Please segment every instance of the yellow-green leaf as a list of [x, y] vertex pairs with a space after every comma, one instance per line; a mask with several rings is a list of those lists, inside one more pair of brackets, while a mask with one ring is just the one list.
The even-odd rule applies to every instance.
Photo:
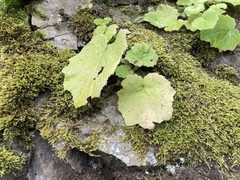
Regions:
[[144, 128], [149, 129], [154, 129], [154, 123], [160, 123], [163, 121], [171, 119], [173, 110], [172, 106], [173, 98], [175, 91], [170, 85], [170, 82], [162, 76], [156, 73], [150, 73], [143, 78], [135, 74], [127, 76], [127, 77], [122, 83], [123, 88], [117, 93], [119, 98], [118, 104], [118, 108], [120, 112], [121, 112], [127, 126], [130, 126], [138, 124]]
[[114, 72], [116, 68], [119, 63], [123, 53], [127, 49], [126, 34], [125, 30], [120, 30], [116, 36], [115, 40], [112, 44], [108, 44], [110, 39], [115, 35], [116, 31], [116, 25], [108, 26], [105, 31], [101, 31], [97, 30], [91, 41], [84, 47], [80, 53], [70, 59], [70, 64], [61, 71], [65, 74], [64, 83], [64, 89], [70, 91], [73, 97], [74, 105], [75, 107], [79, 107], [85, 105], [88, 97], [99, 97], [102, 89], [106, 84], [108, 79]]

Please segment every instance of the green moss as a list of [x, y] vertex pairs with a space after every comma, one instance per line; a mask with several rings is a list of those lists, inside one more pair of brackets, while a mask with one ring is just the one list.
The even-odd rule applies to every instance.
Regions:
[[0, 177], [1, 177], [5, 174], [11, 173], [12, 171], [19, 170], [22, 168], [22, 164], [24, 163], [24, 159], [22, 157], [20, 153], [17, 153], [11, 150], [7, 147], [2, 145], [1, 147], [0, 145]]
[[224, 79], [229, 81], [236, 85], [237, 85], [239, 81], [239, 77], [240, 78], [238, 73], [235, 68], [229, 66], [224, 64], [220, 64], [218, 65], [214, 68], [214, 72], [217, 77], [217, 78], [221, 79], [225, 80]]
[[96, 26], [94, 23], [94, 19], [98, 17], [104, 17], [104, 14], [100, 14], [102, 13], [98, 10], [96, 9], [80, 9], [77, 11], [71, 16], [70, 21], [70, 25], [73, 29], [74, 27], [74, 33], [78, 36], [81, 41], [88, 42], [92, 38], [92, 34]]
[[168, 44], [169, 50], [173, 51], [182, 49], [181, 50], [182, 53], [185, 52], [191, 55], [193, 59], [194, 58], [200, 62], [203, 67], [206, 67], [209, 62], [213, 60], [217, 53], [217, 50], [213, 48], [210, 48], [210, 44], [206, 42], [200, 40], [200, 33], [198, 32], [191, 32], [184, 29], [178, 32], [173, 32], [167, 33], [160, 30], [160, 34], [161, 33], [163, 37], [167, 36], [169, 37], [167, 42]]
[[82, 151], [86, 152], [91, 155], [93, 151], [96, 151], [99, 146], [100, 141], [99, 134], [98, 130], [90, 132], [88, 136], [80, 140], [79, 132], [85, 123], [86, 120], [83, 120], [83, 116], [90, 115], [97, 109], [101, 108], [103, 104], [102, 104], [101, 100], [97, 99], [90, 100], [91, 106], [93, 107], [89, 107], [90, 105], [82, 107], [76, 109], [73, 104], [71, 92], [64, 91], [62, 83], [56, 86], [57, 87], [53, 93], [52, 92], [52, 97], [48, 100], [42, 108], [42, 112], [40, 120], [38, 123], [37, 127], [40, 131], [42, 136], [47, 139], [55, 148], [58, 153], [58, 156], [63, 159], [65, 156], [67, 151], [72, 148], [77, 148]]
[[[128, 40], [130, 46], [134, 43], [139, 42], [143, 42], [151, 44], [158, 54], [160, 58], [157, 66], [159, 73], [167, 77], [172, 83], [172, 85], [177, 92], [174, 98], [174, 110], [172, 120], [159, 124], [153, 132], [144, 131], [138, 127], [134, 127], [126, 129], [128, 136], [124, 139], [133, 142], [133, 149], [137, 152], [143, 153], [148, 146], [159, 147], [157, 154], [159, 163], [178, 160], [181, 156], [185, 158], [189, 165], [193, 165], [203, 161], [215, 160], [221, 165], [225, 165], [226, 161], [235, 162], [239, 165], [239, 154], [240, 145], [239, 141], [240, 135], [240, 128], [239, 124], [240, 118], [240, 90], [238, 86], [235, 86], [226, 81], [219, 80], [209, 76], [201, 66], [201, 55], [193, 57], [189, 52], [189, 50], [182, 47], [184, 38], [189, 43], [189, 35], [184, 32], [175, 34], [169, 33], [164, 34], [165, 41], [156, 33], [140, 28], [141, 29], [132, 30]], [[205, 48], [206, 53], [212, 49]]]
[[[0, 138], [0, 142], [3, 143], [7, 140], [11, 142], [15, 140], [29, 148], [31, 147], [33, 134], [39, 117], [34, 107], [34, 100], [38, 95], [38, 94], [47, 90], [51, 91], [55, 90], [56, 86], [59, 82], [59, 75], [63, 67], [68, 63], [68, 59], [75, 54], [69, 50], [60, 51], [51, 44], [44, 41], [43, 39], [43, 35], [38, 32], [31, 32], [28, 22], [28, 15], [22, 11], [16, 11], [13, 13], [0, 12], [0, 26], [5, 27], [0, 29], [0, 47], [1, 51], [0, 62], [1, 69], [0, 76], [0, 84], [1, 82], [0, 91], [0, 130], [1, 134]], [[5, 166], [1, 168], [9, 169], [8, 164], [12, 162], [6, 161], [12, 159], [6, 159]], [[2, 173], [8, 172], [7, 170]]]
[[11, 10], [17, 9], [21, 7], [22, 7], [23, 3], [24, 5], [23, 1], [19, 0], [3, 0], [3, 2], [1, 2], [0, 3], [2, 3], [2, 7], [3, 9], [8, 11]]

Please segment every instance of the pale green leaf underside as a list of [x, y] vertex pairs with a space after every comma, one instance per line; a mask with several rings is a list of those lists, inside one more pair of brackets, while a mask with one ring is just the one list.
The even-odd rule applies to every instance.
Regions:
[[187, 15], [188, 16], [190, 16], [192, 14], [196, 14], [204, 10], [205, 9], [204, 4], [200, 4], [202, 3], [198, 4], [195, 4], [191, 6], [185, 8], [184, 11]]
[[195, 3], [198, 4], [202, 4], [208, 0], [178, 0], [177, 3], [177, 5], [188, 6], [189, 6]]
[[211, 46], [214, 47], [218, 48], [221, 51], [231, 50], [231, 51], [235, 49], [238, 44], [240, 44], [240, 34], [238, 30], [236, 29], [235, 28], [236, 24], [234, 19], [227, 15], [225, 16], [221, 15], [220, 14], [219, 19], [216, 25], [213, 29], [203, 30], [200, 32], [200, 36], [201, 40], [202, 40], [210, 42]]
[[159, 5], [156, 11], [154, 12], [152, 12], [146, 13], [144, 17], [144, 21], [146, 21], [159, 28], [166, 28], [163, 30], [168, 31], [179, 30], [182, 25], [183, 25], [183, 21], [177, 19], [179, 15], [178, 11], [174, 8], [168, 5]]
[[188, 19], [185, 23], [186, 28], [192, 31], [198, 30], [211, 29], [216, 25], [219, 18], [219, 15], [223, 14], [225, 12], [224, 8], [225, 10], [227, 7], [227, 5], [223, 3], [219, 3], [221, 4], [213, 5], [207, 10], [203, 13], [191, 14]]
[[119, 98], [118, 104], [118, 108], [120, 112], [121, 112], [127, 126], [130, 126], [138, 124], [144, 128], [149, 129], [154, 129], [154, 123], [160, 123], [163, 121], [171, 119], [173, 110], [172, 106], [173, 98], [175, 91], [170, 85], [170, 82], [162, 76], [155, 73], [150, 73], [143, 78], [135, 74], [127, 77], [122, 83], [123, 88], [117, 93]]
[[126, 57], [126, 58], [128, 61], [136, 66], [141, 67], [141, 66], [152, 67], [157, 64], [158, 56], [155, 51], [152, 47], [145, 43], [137, 43], [127, 52]]
[[188, 6], [194, 3], [194, 0], [178, 0], [177, 2], [177, 6], [178, 5]]
[[102, 89], [107, 82], [109, 76], [113, 74], [116, 68], [120, 61], [121, 57], [127, 46], [126, 38], [126, 34], [125, 30], [120, 30], [116, 37], [116, 40], [112, 44], [108, 44], [108, 42], [116, 32], [112, 25], [106, 29], [106, 33], [95, 33], [91, 41], [83, 48], [81, 52], [70, 59], [70, 64], [61, 71], [65, 74], [64, 83], [64, 89], [70, 91], [73, 97], [74, 105], [75, 107], [79, 107], [85, 105], [88, 97], [99, 97]]
[[107, 17], [103, 19], [99, 18], [95, 19], [94, 22], [96, 25], [100, 26], [108, 24], [111, 20], [111, 18]]
[[132, 75], [134, 72], [131, 67], [130, 65], [126, 64], [122, 65], [121, 65], [117, 67], [115, 73], [118, 77], [125, 78], [129, 75]]
[[210, 11], [207, 11], [202, 14], [200, 14], [200, 17], [196, 18], [192, 23], [192, 27], [195, 29], [202, 30], [207, 29], [211, 29], [216, 25], [219, 18], [218, 16], [220, 16], [214, 12]]

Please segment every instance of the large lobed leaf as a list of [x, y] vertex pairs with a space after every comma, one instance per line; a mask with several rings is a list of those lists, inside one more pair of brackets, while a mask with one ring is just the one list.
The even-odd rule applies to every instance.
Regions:
[[125, 30], [120, 30], [117, 35], [115, 40], [112, 44], [108, 44], [108, 43], [116, 33], [117, 25], [112, 25], [108, 27], [104, 25], [98, 27], [95, 31], [92, 40], [84, 47], [80, 53], [70, 59], [70, 64], [61, 71], [65, 74], [64, 83], [64, 89], [70, 91], [73, 97], [74, 105], [75, 107], [79, 107], [85, 105], [88, 97], [99, 97], [102, 89], [106, 84], [109, 76], [113, 74], [116, 68], [119, 63], [123, 53], [127, 49], [126, 34]]
[[220, 15], [219, 14], [219, 19], [217, 23], [213, 29], [202, 30], [200, 33], [200, 36], [201, 40], [207, 41], [210, 42], [211, 46], [214, 47], [218, 48], [221, 51], [231, 50], [231, 51], [235, 49], [238, 44], [240, 44], [240, 34], [238, 30], [236, 29], [235, 28], [236, 24], [234, 19], [227, 15], [226, 16]]
[[[206, 29], [210, 29], [214, 28], [214, 27], [219, 19], [219, 15], [223, 14], [225, 11], [226, 10], [222, 10], [227, 8], [227, 5], [223, 3], [219, 3], [221, 4], [213, 5], [207, 10], [202, 14], [200, 13], [191, 15], [189, 18], [189, 22], [191, 22], [191, 25], [193, 29], [203, 30]], [[194, 18], [196, 19], [193, 19]]]
[[147, 13], [144, 16], [144, 21], [146, 21], [159, 28], [164, 28], [165, 31], [168, 31], [179, 30], [184, 23], [184, 21], [183, 20], [179, 20], [177, 19], [179, 15], [178, 11], [174, 8], [168, 5], [159, 5], [156, 11]]
[[170, 82], [162, 76], [155, 73], [150, 73], [143, 78], [135, 74], [127, 76], [127, 77], [122, 83], [123, 88], [117, 93], [119, 98], [118, 104], [118, 108], [124, 118], [126, 126], [130, 126], [138, 124], [144, 128], [149, 129], [154, 129], [154, 122], [161, 123], [162, 121], [171, 119], [173, 110], [172, 106], [173, 98], [175, 91], [170, 85]]
[[196, 14], [199, 13], [205, 9], [205, 7], [203, 3], [195, 3], [191, 6], [189, 6], [184, 9], [184, 11], [188, 17], [189, 16], [192, 14]]
[[153, 48], [147, 44], [142, 42], [143, 43], [138, 43], [133, 46], [126, 54], [126, 58], [128, 61], [136, 66], [141, 67], [141, 66], [152, 67], [156, 65], [157, 64], [158, 56]]

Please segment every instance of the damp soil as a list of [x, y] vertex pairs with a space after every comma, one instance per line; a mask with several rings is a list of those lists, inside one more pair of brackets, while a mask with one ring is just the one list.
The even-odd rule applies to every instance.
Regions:
[[[196, 167], [190, 168], [182, 168], [181, 170], [177, 170], [174, 175], [169, 173], [164, 169], [160, 167], [153, 169], [147, 169], [149, 170], [143, 169], [134, 169], [136, 168], [125, 170], [121, 170], [117, 171], [108, 167], [104, 167], [93, 169], [93, 168], [90, 164], [85, 168], [83, 173], [82, 174], [78, 174], [74, 173], [72, 177], [72, 180], [80, 180], [78, 179], [85, 180], [227, 180], [230, 178], [225, 177], [221, 174], [220, 173], [216, 167], [216, 164], [213, 162], [209, 162], [208, 164], [202, 163], [198, 164]], [[239, 167], [239, 171], [240, 173], [240, 169]]]

